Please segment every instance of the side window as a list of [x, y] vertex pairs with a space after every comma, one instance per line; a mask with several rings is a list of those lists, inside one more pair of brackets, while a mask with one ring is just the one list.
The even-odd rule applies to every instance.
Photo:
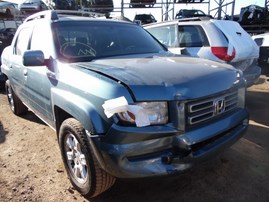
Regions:
[[175, 47], [176, 45], [176, 30], [174, 25], [168, 25], [170, 26], [157, 27], [148, 29], [149, 32], [163, 44], [167, 46], [168, 47]]
[[179, 26], [178, 29], [178, 34], [179, 46], [182, 47], [198, 47], [209, 46], [209, 42], [208, 41], [205, 33], [201, 27], [199, 26], [187, 25], [185, 26]]
[[29, 49], [29, 40], [31, 36], [31, 31], [33, 30], [29, 27], [21, 29], [17, 38], [16, 43], [14, 49], [15, 47], [15, 54], [18, 55], [23, 55], [24, 52]]
[[38, 23], [40, 24], [36, 24], [33, 30], [33, 31], [30, 48], [32, 50], [39, 50], [43, 51], [45, 58], [48, 59], [51, 55], [53, 52], [53, 40], [52, 35], [50, 31], [50, 26], [44, 23]]

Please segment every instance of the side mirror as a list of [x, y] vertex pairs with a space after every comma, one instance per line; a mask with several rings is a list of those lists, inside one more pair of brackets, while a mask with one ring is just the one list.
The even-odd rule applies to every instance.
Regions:
[[41, 66], [45, 65], [44, 53], [43, 52], [39, 50], [33, 50], [35, 51], [30, 50], [32, 51], [25, 51], [23, 55], [23, 65], [26, 66]]

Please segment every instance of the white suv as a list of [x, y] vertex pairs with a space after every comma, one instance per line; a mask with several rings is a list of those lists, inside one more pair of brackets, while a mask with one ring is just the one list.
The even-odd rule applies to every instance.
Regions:
[[177, 54], [181, 54], [213, 60], [215, 61], [228, 63], [232, 65], [236, 68], [242, 70], [248, 86], [255, 84], [261, 73], [261, 68], [256, 64], [259, 56], [259, 48], [249, 35], [237, 22], [224, 20], [216, 20], [208, 18], [190, 18], [188, 19], [177, 20], [145, 25], [144, 27], [173, 53]]

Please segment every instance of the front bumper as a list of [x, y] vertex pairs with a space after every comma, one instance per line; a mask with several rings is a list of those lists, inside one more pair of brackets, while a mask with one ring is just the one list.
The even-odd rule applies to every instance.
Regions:
[[120, 178], [133, 178], [157, 176], [162, 176], [182, 172], [190, 168], [195, 164], [216, 155], [219, 152], [235, 143], [246, 131], [248, 124], [248, 113], [244, 110], [240, 110], [236, 112], [220, 119], [211, 124], [207, 123], [202, 126], [183, 133], [169, 126], [155, 126], [138, 128], [113, 125], [111, 129], [104, 138], [91, 138], [92, 147], [102, 169], [114, 176]]

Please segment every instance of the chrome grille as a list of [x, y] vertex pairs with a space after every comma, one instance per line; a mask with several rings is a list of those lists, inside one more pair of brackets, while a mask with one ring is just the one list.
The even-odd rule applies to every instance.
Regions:
[[187, 106], [187, 116], [188, 124], [191, 125], [205, 121], [213, 118], [214, 117], [227, 112], [236, 108], [238, 104], [238, 93], [236, 90], [235, 92], [229, 93], [216, 97], [208, 99], [192, 102], [188, 103]]

